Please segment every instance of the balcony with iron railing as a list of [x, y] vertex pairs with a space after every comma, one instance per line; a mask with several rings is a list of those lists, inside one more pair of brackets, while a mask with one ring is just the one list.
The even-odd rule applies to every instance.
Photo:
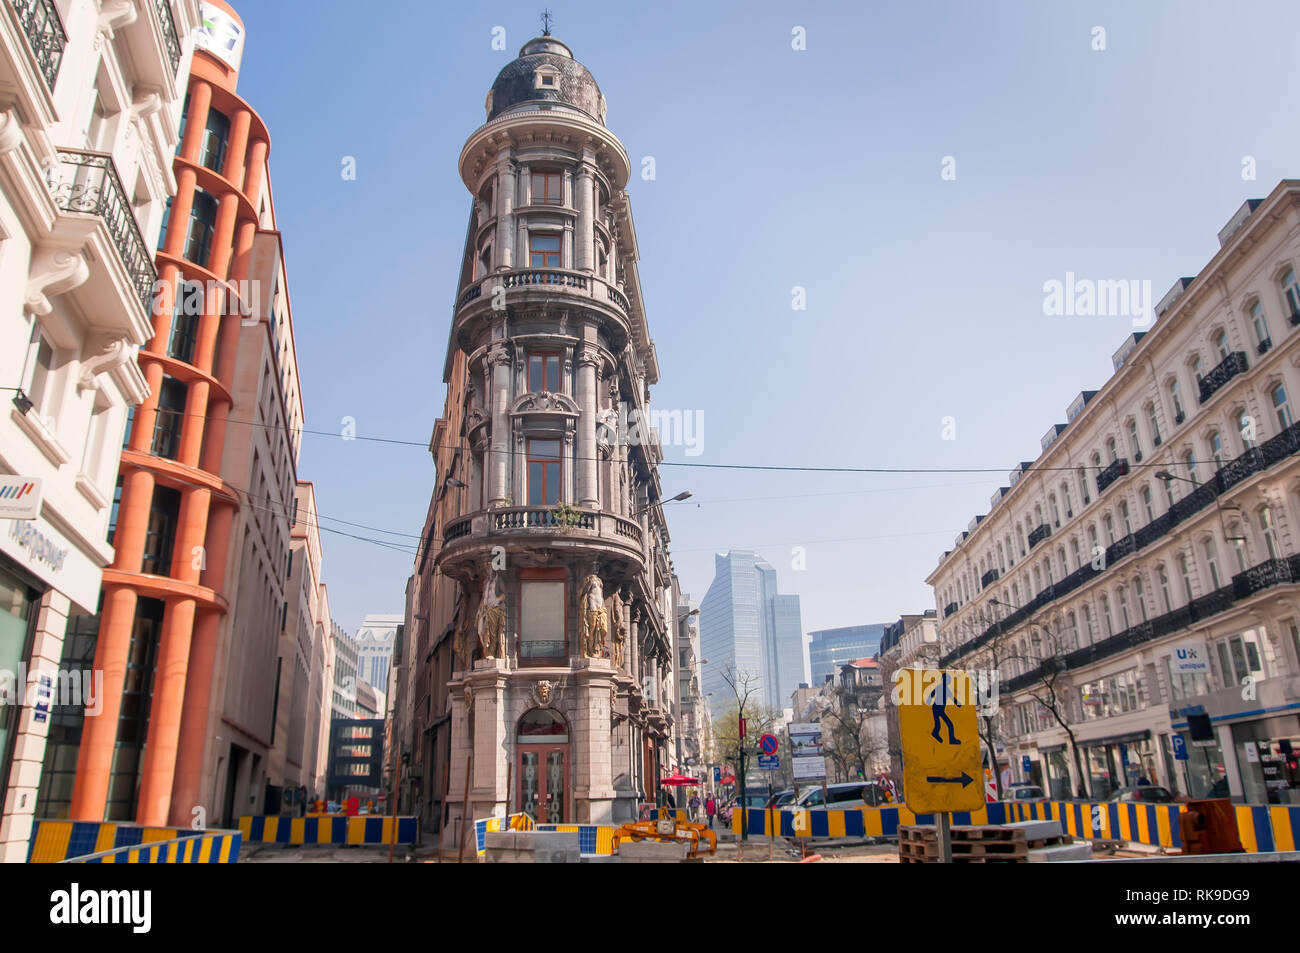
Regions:
[[1048, 538], [1051, 534], [1051, 528], [1048, 524], [1044, 523], [1030, 531], [1027, 538], [1028, 546], [1031, 550], [1039, 543]]
[[49, 91], [53, 92], [67, 40], [66, 34], [54, 0], [13, 0], [13, 7], [41, 75]]
[[1246, 352], [1238, 351], [1230, 354], [1225, 358], [1199, 382], [1199, 395], [1201, 403], [1208, 401], [1212, 395], [1220, 389], [1234, 377], [1249, 370]]
[[1099, 496], [1112, 484], [1121, 477], [1129, 473], [1129, 464], [1126, 458], [1118, 458], [1097, 474], [1096, 481]]
[[181, 46], [173, 14], [169, 0], [153, 0], [159, 17], [162, 34], [161, 39], [173, 76], [178, 69], [182, 53]]
[[144, 240], [131, 203], [110, 154], [61, 149], [58, 153], [58, 163], [49, 169], [49, 185], [55, 203], [61, 211], [94, 215], [102, 220], [127, 276], [147, 314], [150, 310], [156, 275], [149, 248]]
[[995, 567], [984, 573], [980, 580], [981, 588], [985, 588], [992, 583], [997, 580], [1000, 574], [998, 569]]

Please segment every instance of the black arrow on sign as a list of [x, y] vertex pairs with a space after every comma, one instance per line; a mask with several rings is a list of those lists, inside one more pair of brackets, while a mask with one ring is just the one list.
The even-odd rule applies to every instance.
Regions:
[[949, 778], [933, 776], [927, 776], [926, 781], [932, 783], [960, 783], [963, 788], [974, 780], [967, 773], [963, 771], [960, 777]]

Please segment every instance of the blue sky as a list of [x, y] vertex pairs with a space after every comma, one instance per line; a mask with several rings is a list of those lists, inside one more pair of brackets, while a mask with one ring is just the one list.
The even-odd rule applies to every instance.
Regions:
[[[694, 499], [668, 508], [675, 570], [698, 602], [712, 580], [714, 551], [755, 547], [776, 567], [782, 590], [801, 594], [804, 630], [893, 620], [935, 604], [924, 578], [1018, 461], [1036, 459], [1040, 438], [1080, 390], [1104, 383], [1129, 318], [1044, 316], [1043, 284], [1071, 272], [1086, 278], [1150, 280], [1157, 300], [1179, 276], [1196, 274], [1217, 248], [1216, 234], [1246, 198], [1265, 196], [1282, 177], [1300, 175], [1300, 136], [1293, 105], [1300, 6], [1281, 2], [783, 4], [777, 3], [550, 3], [555, 33], [593, 73], [608, 101], [608, 121], [637, 167], [653, 155], [657, 177], [629, 185], [640, 250], [642, 286], [662, 374], [652, 405], [703, 414], [703, 454], [666, 447], [668, 462], [908, 468], [997, 468], [998, 474], [829, 474], [663, 468], [665, 496], [689, 488]], [[308, 428], [336, 433], [353, 416], [360, 435], [427, 441], [445, 398], [441, 375], [470, 201], [455, 164], [496, 74], [539, 29], [540, 4], [439, 5], [403, 0], [367, 8], [337, 0], [247, 0], [237, 5], [248, 31], [239, 90], [268, 122], [278, 224], [283, 232]], [[410, 545], [421, 529], [434, 471], [423, 448], [307, 435], [298, 475], [315, 483], [323, 525]], [[410, 555], [326, 532], [323, 567], [335, 619], [353, 632], [367, 612], [401, 611]], [[506, 27], [507, 52], [491, 49], [493, 27]], [[807, 310], [792, 310], [793, 287], [806, 288]], [[341, 178], [344, 156], [356, 157], [356, 181]], [[943, 417], [955, 417], [956, 440], [942, 440]], [[791, 49], [793, 27], [805, 28], [806, 50]], [[1256, 181], [1242, 181], [1244, 156], [1254, 157]], [[944, 156], [955, 159], [956, 179], [941, 178]], [[1105, 50], [1093, 50], [1096, 26], [1105, 28]], [[803, 547], [806, 569], [793, 569], [794, 547]], [[330, 519], [408, 534], [387, 536]]]

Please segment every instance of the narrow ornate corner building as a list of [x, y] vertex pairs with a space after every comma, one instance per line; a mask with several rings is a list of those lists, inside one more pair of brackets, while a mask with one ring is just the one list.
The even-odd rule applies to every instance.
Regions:
[[471, 818], [524, 810], [543, 822], [609, 823], [632, 817], [639, 801], [656, 796], [658, 776], [672, 764], [669, 741], [676, 688], [672, 649], [676, 619], [657, 466], [663, 455], [655, 432], [637, 427], [659, 373], [638, 283], [636, 238], [625, 188], [631, 171], [624, 147], [604, 125], [606, 103], [591, 73], [553, 36], [533, 38], [499, 74], [486, 100], [487, 121], [470, 136], [459, 158], [460, 174], [473, 199], [445, 366], [448, 400], [429, 447], [437, 462], [437, 480], [408, 596], [406, 660], [396, 672], [401, 748], [407, 767], [402, 796], [434, 827], [458, 822], [465, 797]]

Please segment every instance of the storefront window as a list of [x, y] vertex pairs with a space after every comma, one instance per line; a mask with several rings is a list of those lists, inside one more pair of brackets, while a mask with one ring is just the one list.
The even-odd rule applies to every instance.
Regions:
[[[52, 710], [35, 813], [36, 818], [68, 819], [83, 727], [87, 709], [83, 704], [62, 705], [57, 703]], [[72, 614], [68, 619], [60, 665], [63, 672], [81, 672], [81, 684], [97, 691], [99, 687], [91, 681], [100, 619], [98, 615]]]
[[1063, 749], [1048, 752], [1046, 759], [1050, 798], [1061, 800], [1070, 800], [1073, 796], [1070, 781], [1070, 772], [1067, 752]]
[[1194, 798], [1217, 797], [1229, 798], [1229, 784], [1227, 779], [1222, 750], [1217, 742], [1204, 746], [1194, 746], [1188, 732], [1179, 732], [1183, 735], [1189, 759], [1183, 763], [1188, 777], [1191, 789], [1189, 793]]
[[17, 723], [17, 717], [27, 686], [18, 682], [18, 675], [25, 655], [29, 630], [29, 621], [38, 595], [15, 576], [0, 568], [0, 691], [0, 750], [0, 782], [7, 784], [8, 764], [10, 740]]
[[1120, 787], [1120, 782], [1110, 756], [1111, 746], [1098, 746], [1085, 749], [1087, 764], [1090, 776], [1091, 797], [1095, 800], [1104, 800]]
[[1300, 748], [1300, 719], [1290, 717], [1262, 719], [1232, 726], [1232, 736], [1246, 804], [1300, 804], [1300, 773], [1297, 769], [1296, 758]]

